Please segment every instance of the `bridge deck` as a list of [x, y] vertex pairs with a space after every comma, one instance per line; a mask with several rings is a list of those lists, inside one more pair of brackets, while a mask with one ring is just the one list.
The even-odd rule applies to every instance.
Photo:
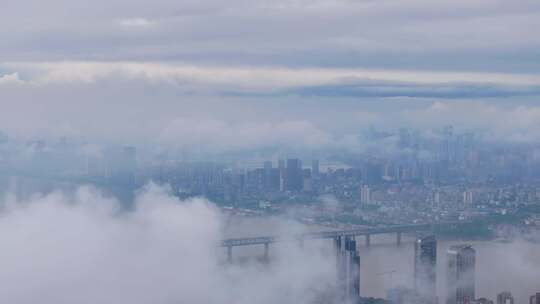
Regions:
[[453, 222], [449, 223], [403, 225], [380, 227], [372, 227], [360, 229], [333, 231], [326, 231], [310, 233], [306, 233], [294, 236], [285, 237], [281, 236], [265, 236], [241, 238], [234, 238], [222, 240], [220, 246], [223, 247], [246, 246], [251, 245], [258, 245], [286, 241], [297, 241], [313, 239], [324, 239], [335, 238], [341, 236], [353, 236], [379, 234], [430, 230], [435, 226], [466, 224], [463, 222]]

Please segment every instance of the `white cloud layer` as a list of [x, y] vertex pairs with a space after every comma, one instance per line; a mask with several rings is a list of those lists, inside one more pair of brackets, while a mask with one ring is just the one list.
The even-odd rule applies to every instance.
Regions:
[[316, 250], [306, 254], [294, 246], [272, 251], [274, 262], [269, 269], [257, 263], [231, 266], [223, 265], [224, 251], [216, 246], [222, 235], [221, 215], [212, 205], [200, 198], [182, 202], [168, 195], [164, 189], [150, 186], [138, 196], [135, 211], [118, 213], [116, 202], [89, 188], [81, 188], [74, 197], [58, 192], [26, 202], [9, 201], [2, 207], [0, 221], [0, 243], [3, 249], [0, 253], [0, 301], [4, 303], [35, 304], [114, 303], [148, 304], [183, 303], [205, 304], [220, 303], [311, 303], [318, 291], [325, 290], [327, 284], [333, 282], [332, 263]]
[[17, 72], [14, 72], [14, 73], [2, 75], [0, 75], [0, 85], [12, 85], [21, 84], [24, 82], [22, 81], [21, 81]]
[[[358, 137], [370, 126], [390, 130], [405, 127], [426, 129], [454, 125], [456, 129], [480, 131], [489, 139], [498, 141], [536, 143], [540, 141], [539, 110], [536, 96], [485, 98], [452, 98], [363, 96], [331, 96], [290, 93], [285, 92], [305, 85], [317, 87], [321, 83], [351, 83], [350, 76], [360, 72], [353, 70], [319, 70], [313, 73], [308, 69], [244, 69], [189, 67], [177, 65], [122, 63], [63, 63], [3, 65], [1, 69], [8, 70], [0, 80], [0, 105], [9, 111], [0, 111], [0, 129], [13, 137], [58, 139], [61, 135], [99, 143], [104, 141], [126, 144], [158, 145], [199, 149], [203, 154], [258, 149], [298, 150], [343, 149], [353, 152], [363, 151], [371, 145]], [[360, 84], [355, 79], [351, 82], [356, 85], [381, 92], [400, 89], [406, 76], [396, 72], [373, 74], [369, 71], [366, 76], [386, 77], [384, 81], [373, 78]], [[496, 75], [490, 79], [500, 83], [499, 87], [528, 87], [517, 83], [533, 84], [537, 78], [523, 75]], [[459, 79], [454, 73], [442, 74], [437, 77], [417, 77], [417, 83], [407, 85], [412, 89], [422, 93], [427, 90], [423, 83]], [[482, 81], [483, 76], [469, 77], [467, 81]], [[431, 83], [428, 90], [437, 90]]]
[[[92, 304], [96, 303], [167, 304], [179, 303], [208, 304], [236, 303], [241, 304], [302, 304], [317, 303], [315, 299], [319, 293], [331, 290], [335, 282], [335, 261], [329, 240], [305, 242], [303, 250], [295, 243], [281, 243], [270, 247], [271, 265], [265, 265], [254, 261], [229, 265], [225, 263], [225, 250], [216, 246], [223, 237], [225, 218], [212, 204], [202, 199], [180, 200], [168, 194], [167, 189], [149, 185], [138, 194], [134, 211], [120, 210], [116, 201], [99, 193], [96, 189], [84, 187], [71, 194], [56, 192], [43, 196], [35, 196], [28, 201], [16, 201], [12, 195], [1, 201], [0, 216], [0, 302], [5, 303], [32, 304]], [[503, 289], [511, 291], [521, 301], [534, 291], [539, 275], [536, 270], [540, 262], [538, 255], [538, 244], [522, 241], [518, 232], [511, 244], [479, 241], [474, 243], [477, 253], [477, 295], [492, 298]], [[411, 286], [413, 250], [408, 240], [398, 250], [389, 235], [388, 246], [380, 243], [369, 250], [361, 248], [362, 293], [366, 296], [384, 296], [385, 289], [401, 284]], [[257, 230], [265, 223], [278, 234], [290, 235], [304, 231], [301, 225], [275, 219], [265, 222], [245, 219], [235, 228], [237, 236], [266, 234]], [[446, 262], [444, 253], [452, 241], [440, 241], [437, 282], [439, 295], [444, 298]], [[262, 255], [262, 249], [253, 247], [254, 251], [241, 253], [241, 248], [234, 248], [234, 257]], [[340, 208], [334, 202], [326, 201], [325, 208], [330, 209]], [[396, 269], [396, 277], [383, 276], [390, 269]], [[385, 242], [381, 235], [377, 242]]]
[[116, 78], [139, 79], [150, 82], [161, 82], [181, 85], [186, 84], [205, 87], [217, 90], [239, 91], [244, 90], [258, 92], [258, 90], [269, 91], [298, 87], [354, 83], [354, 81], [371, 82], [374, 86], [381, 82], [393, 82], [397, 85], [403, 83], [422, 85], [445, 84], [485, 84], [515, 86], [540, 86], [540, 76], [533, 74], [528, 74], [457, 72], [448, 72], [346, 68], [313, 68], [240, 67], [199, 66], [186, 64], [161, 63], [113, 62], [27, 62], [3, 63], [0, 67], [11, 70], [15, 73], [27, 75], [26, 83], [38, 85], [95, 82], [101, 79], [112, 79]]
[[132, 27], [139, 28], [150, 27], [156, 25], [156, 23], [152, 21], [145, 18], [125, 18], [127, 19], [122, 19], [117, 22], [122, 26], [127, 27]]

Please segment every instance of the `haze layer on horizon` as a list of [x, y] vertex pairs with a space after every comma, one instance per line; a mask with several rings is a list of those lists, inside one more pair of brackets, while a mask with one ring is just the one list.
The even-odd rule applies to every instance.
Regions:
[[272, 146], [315, 149], [330, 147], [355, 150], [361, 146], [356, 136], [360, 130], [372, 127], [389, 128], [410, 127], [424, 129], [453, 125], [457, 128], [485, 132], [489, 138], [506, 142], [537, 143], [540, 138], [540, 107], [537, 102], [540, 92], [539, 37], [531, 30], [540, 26], [540, 3], [536, 1], [432, 1], [418, 0], [396, 1], [327, 1], [180, 1], [158, 0], [150, 4], [146, 1], [48, 1], [26, 0], [7, 4], [0, 14], [0, 99], [0, 130], [12, 137], [32, 138], [64, 136], [128, 144], [146, 143], [167, 146], [196, 146], [201, 149], [227, 151], [266, 148]]

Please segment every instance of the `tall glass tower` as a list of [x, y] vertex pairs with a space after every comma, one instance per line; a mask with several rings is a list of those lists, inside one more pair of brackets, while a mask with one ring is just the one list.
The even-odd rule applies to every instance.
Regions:
[[475, 267], [476, 251], [469, 245], [454, 245], [449, 248], [447, 253], [448, 257], [447, 284], [448, 295], [447, 304], [467, 304], [475, 299]]
[[436, 269], [437, 247], [437, 242], [435, 236], [431, 235], [417, 238], [414, 249], [415, 249], [414, 256], [415, 257], [414, 264], [414, 284], [415, 290], [419, 296], [431, 303], [436, 303]]

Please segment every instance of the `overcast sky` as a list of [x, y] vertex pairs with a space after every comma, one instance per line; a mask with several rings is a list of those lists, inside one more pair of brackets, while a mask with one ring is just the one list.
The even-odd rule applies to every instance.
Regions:
[[453, 124], [458, 128], [487, 130], [499, 138], [535, 142], [540, 140], [540, 103], [540, 36], [533, 30], [540, 27], [540, 2], [533, 0], [503, 1], [353, 0], [178, 1], [166, 0], [147, 1], [137, 0], [82, 1], [74, 0], [22, 0], [3, 2], [0, 17], [0, 129], [13, 136], [35, 137], [64, 135], [126, 142], [168, 142], [237, 149], [262, 146], [266, 143], [315, 147], [330, 145], [351, 145], [350, 136], [367, 125], [393, 128], [408, 126], [425, 128]]

